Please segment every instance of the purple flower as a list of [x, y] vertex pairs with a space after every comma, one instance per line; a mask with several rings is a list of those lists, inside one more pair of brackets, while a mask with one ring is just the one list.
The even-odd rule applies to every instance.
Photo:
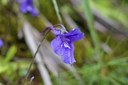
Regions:
[[0, 39], [0, 49], [3, 45], [4, 44], [2, 39]]
[[74, 58], [74, 47], [73, 42], [77, 41], [83, 38], [84, 38], [84, 33], [81, 32], [79, 28], [76, 28], [68, 32], [66, 32], [56, 28], [52, 28], [53, 33], [56, 35], [56, 38], [52, 40], [51, 45], [52, 48], [56, 54], [60, 55], [64, 63], [69, 64], [74, 64], [72, 63], [76, 62]]
[[33, 0], [17, 0], [18, 3], [19, 1], [20, 7], [20, 11], [23, 13], [28, 13], [28, 12], [33, 16], [38, 16], [39, 14], [39, 13], [35, 7], [34, 8]]

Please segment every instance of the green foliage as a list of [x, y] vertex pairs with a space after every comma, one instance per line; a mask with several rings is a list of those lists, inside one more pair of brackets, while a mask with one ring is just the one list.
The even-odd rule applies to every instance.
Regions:
[[[26, 74], [26, 70], [28, 66], [29, 62], [21, 61], [12, 61], [13, 57], [15, 57], [15, 55], [17, 51], [17, 47], [14, 45], [12, 45], [7, 52], [5, 58], [4, 56], [0, 56], [0, 80], [1, 78], [5, 81], [7, 82], [6, 83], [4, 84], [9, 83], [11, 85], [18, 84], [18, 81], [22, 81], [17, 77], [22, 77]], [[6, 81], [8, 81], [10, 82], [8, 82]]]
[[9, 50], [6, 55], [5, 60], [4, 62], [8, 62], [7, 63], [13, 58], [16, 53], [17, 48], [15, 47], [17, 46], [11, 46]]
[[99, 56], [100, 47], [99, 44], [100, 44], [98, 34], [97, 34], [95, 29], [94, 26], [94, 21], [92, 12], [90, 7], [89, 0], [83, 0], [84, 13], [87, 20], [87, 22], [91, 36], [92, 39], [95, 46], [95, 51], [98, 55]]
[[73, 76], [69, 73], [64, 71], [60, 72], [59, 71], [59, 76], [56, 78], [53, 77], [52, 80], [53, 80], [53, 84], [56, 85], [72, 85], [70, 84], [75, 85], [79, 85], [80, 84], [79, 81], [75, 80]]
[[0, 4], [5, 5], [7, 5], [8, 1], [9, 0], [1, 0], [0, 3]]
[[113, 20], [114, 21], [118, 22], [122, 24], [122, 26], [124, 26], [128, 27], [127, 23], [128, 19], [127, 13], [123, 10], [125, 10], [125, 6], [127, 6], [127, 3], [124, 3], [128, 0], [116, 0], [120, 2], [117, 2], [117, 3], [113, 1], [113, 4], [111, 1], [105, 0], [92, 0], [91, 2], [90, 0], [92, 8], [98, 9], [98, 13], [99, 12], [106, 17]]

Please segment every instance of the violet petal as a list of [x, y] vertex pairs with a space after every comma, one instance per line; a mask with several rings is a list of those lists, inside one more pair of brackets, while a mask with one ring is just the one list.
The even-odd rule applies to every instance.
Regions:
[[77, 28], [73, 30], [72, 30], [66, 34], [65, 35], [66, 39], [67, 38], [72, 42], [78, 41], [79, 40], [83, 38], [84, 38], [84, 33], [83, 33]]

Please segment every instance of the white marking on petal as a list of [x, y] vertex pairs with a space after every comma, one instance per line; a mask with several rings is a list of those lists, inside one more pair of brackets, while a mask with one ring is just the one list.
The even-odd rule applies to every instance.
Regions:
[[71, 49], [68, 43], [66, 42], [64, 42], [64, 47]]
[[31, 11], [32, 9], [31, 5], [30, 7], [29, 5], [27, 8], [28, 11]]

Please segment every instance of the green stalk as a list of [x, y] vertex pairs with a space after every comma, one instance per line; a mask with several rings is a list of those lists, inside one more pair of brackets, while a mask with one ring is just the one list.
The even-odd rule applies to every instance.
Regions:
[[60, 13], [59, 14], [59, 9], [57, 3], [57, 1], [56, 0], [52, 0], [56, 13], [58, 18], [60, 22], [61, 23], [62, 23], [62, 19]]
[[89, 4], [89, 0], [83, 0], [84, 12], [87, 22], [87, 26], [88, 25], [91, 36], [94, 46], [95, 46], [95, 51], [96, 53], [100, 58], [99, 54], [100, 56], [100, 41], [98, 36], [94, 27], [94, 20], [92, 12]]

